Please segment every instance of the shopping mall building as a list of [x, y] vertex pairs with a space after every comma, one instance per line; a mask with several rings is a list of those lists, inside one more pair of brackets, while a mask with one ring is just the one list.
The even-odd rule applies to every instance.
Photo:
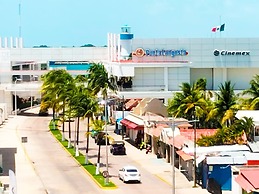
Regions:
[[119, 89], [118, 95], [128, 98], [141, 98], [150, 97], [164, 99], [165, 102], [172, 97], [173, 92], [180, 90], [179, 85], [184, 82], [192, 83], [200, 78], [206, 78], [207, 82], [207, 89], [212, 90], [218, 90], [219, 86], [230, 79], [236, 91], [247, 89], [250, 81], [254, 75], [259, 74], [259, 38], [167, 38], [139, 39], [134, 37], [129, 26], [121, 26], [121, 34], [113, 34], [109, 33], [107, 36], [107, 47], [62, 47], [56, 48], [48, 47], [24, 48], [22, 39], [2, 38], [0, 40], [0, 106], [2, 103], [5, 107], [6, 114], [11, 114], [14, 109], [13, 95], [28, 97], [32, 96], [36, 98], [40, 97], [40, 76], [52, 69], [67, 69], [72, 75], [85, 74], [91, 62], [102, 62], [106, 67], [109, 73], [117, 77], [118, 81]]

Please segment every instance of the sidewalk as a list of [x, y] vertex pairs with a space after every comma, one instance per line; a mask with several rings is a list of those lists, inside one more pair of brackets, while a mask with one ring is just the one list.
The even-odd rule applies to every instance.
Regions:
[[[165, 182], [171, 186], [173, 185], [172, 171], [172, 166], [169, 162], [168, 164], [164, 159], [158, 159], [156, 155], [152, 153], [146, 154], [145, 150], [140, 150], [133, 146], [125, 140], [125, 145], [127, 152], [127, 156], [138, 163], [144, 168], [152, 174], [156, 176], [161, 180]], [[176, 167], [175, 169], [175, 188], [176, 194], [184, 194], [189, 193], [196, 194], [206, 194], [210, 193], [205, 189], [202, 189], [198, 184], [196, 188], [193, 188], [193, 181], [189, 181]], [[114, 138], [114, 140], [120, 140], [122, 139], [121, 135], [118, 135], [114, 133], [115, 126], [110, 124], [107, 128], [108, 134]]]

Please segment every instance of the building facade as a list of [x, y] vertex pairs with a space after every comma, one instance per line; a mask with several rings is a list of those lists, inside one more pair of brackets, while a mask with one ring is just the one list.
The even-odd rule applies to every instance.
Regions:
[[107, 34], [107, 47], [69, 47], [51, 48], [52, 47], [23, 48], [22, 40], [17, 40], [15, 45], [12, 40], [5, 40], [0, 42], [0, 76], [1, 90], [0, 103], [6, 103], [9, 115], [14, 110], [12, 96], [16, 92], [17, 95], [40, 97], [40, 76], [52, 69], [59, 68], [65, 69], [73, 75], [85, 74], [90, 62], [102, 62], [106, 67], [109, 73], [117, 77], [117, 82], [119, 86], [119, 90], [118, 94], [127, 98], [156, 98], [163, 99], [165, 103], [173, 96], [173, 92], [180, 90], [180, 85], [184, 82], [192, 83], [201, 78], [207, 79], [207, 90], [218, 90], [219, 86], [229, 79], [237, 91], [249, 88], [249, 82], [257, 74], [259, 74], [259, 38], [174, 38], [162, 39], [158, 38], [150, 39], [141, 39], [135, 38], [131, 31], [131, 26], [121, 26], [121, 34]]

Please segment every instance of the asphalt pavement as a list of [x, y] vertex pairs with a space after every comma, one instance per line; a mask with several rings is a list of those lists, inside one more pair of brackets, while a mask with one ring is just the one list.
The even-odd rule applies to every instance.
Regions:
[[[37, 184], [43, 184], [38, 181], [38, 182], [34, 180], [35, 172], [32, 167], [31, 162], [26, 155], [26, 149], [25, 151], [21, 142], [21, 137], [18, 136], [16, 129], [18, 121], [19, 123], [24, 118], [17, 116], [10, 116], [2, 126], [0, 126], [0, 148], [9, 147], [16, 147], [17, 151], [15, 159], [16, 167], [16, 180], [18, 187], [18, 194], [22, 193], [22, 185], [19, 184], [19, 179], [27, 179], [28, 182], [33, 182], [32, 187], [37, 187]], [[125, 142], [127, 152], [127, 156], [136, 162], [152, 174], [156, 176], [158, 180], [163, 181], [172, 187], [173, 183], [173, 172], [171, 164], [167, 163], [164, 159], [158, 159], [157, 156], [151, 153], [146, 154], [144, 150], [141, 151], [127, 142]], [[209, 193], [206, 189], [202, 189], [198, 184], [196, 188], [193, 188], [193, 181], [189, 181], [176, 167], [175, 170], [175, 194], [184, 194], [188, 193], [197, 194]], [[107, 128], [108, 133], [116, 140], [120, 140], [123, 138], [121, 136], [114, 133], [115, 125], [109, 125]], [[0, 181], [7, 185], [9, 184], [9, 177], [0, 176]], [[32, 112], [38, 113], [38, 108], [37, 108], [26, 111], [29, 113]], [[225, 193], [231, 193], [230, 191]]]

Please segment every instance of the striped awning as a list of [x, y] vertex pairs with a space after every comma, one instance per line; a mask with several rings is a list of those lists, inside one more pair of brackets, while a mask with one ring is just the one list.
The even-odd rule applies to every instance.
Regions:
[[139, 130], [144, 130], [144, 126], [138, 125], [138, 124], [126, 119], [122, 119], [120, 122], [120, 123], [130, 129]]

